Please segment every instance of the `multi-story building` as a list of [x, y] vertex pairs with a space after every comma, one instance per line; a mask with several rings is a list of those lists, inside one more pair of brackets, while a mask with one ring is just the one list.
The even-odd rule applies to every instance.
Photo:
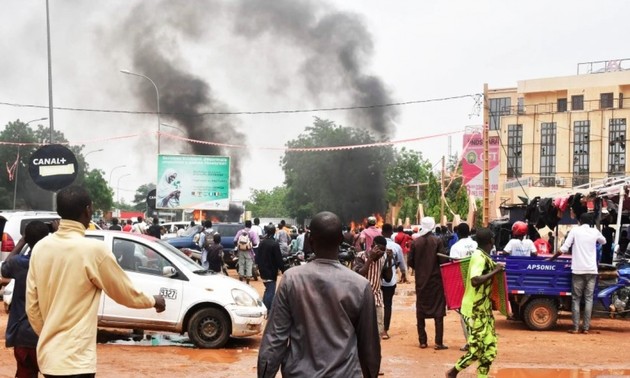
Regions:
[[516, 88], [488, 89], [488, 113], [490, 136], [497, 135], [501, 144], [499, 189], [493, 202], [501, 204], [522, 203], [518, 197], [543, 196], [570, 190], [574, 187], [610, 177], [628, 175], [630, 171], [627, 164], [628, 122], [630, 115], [630, 59], [578, 64], [578, 75], [518, 81]]

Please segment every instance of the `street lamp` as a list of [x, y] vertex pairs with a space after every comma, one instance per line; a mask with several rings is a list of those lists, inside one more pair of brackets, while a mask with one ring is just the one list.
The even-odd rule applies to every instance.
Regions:
[[156, 92], [157, 104], [157, 121], [158, 125], [157, 132], [158, 130], [157, 141], [157, 153], [159, 156], [160, 152], [160, 99], [159, 92], [158, 88], [152, 79], [142, 74], [134, 73], [127, 70], [120, 70], [120, 72], [130, 75], [141, 77], [146, 79], [150, 81], [154, 87]]
[[26, 122], [25, 125], [29, 125], [30, 123], [35, 122], [41, 121], [48, 120], [48, 117], [44, 117], [42, 118], [36, 119]]
[[117, 190], [116, 188], [117, 194], [117, 203], [119, 203], [119, 184], [121, 179], [127, 176], [128, 176], [132, 175], [129, 173], [127, 174], [125, 174], [119, 177], [117, 181]]
[[89, 154], [97, 152], [101, 152], [105, 150], [103, 149], [96, 149], [98, 150], [94, 150], [87, 152], [84, 156], [84, 160], [86, 159]]
[[183, 129], [179, 127], [163, 123], [161, 123], [161, 126], [163, 126], [171, 128], [178, 130], [184, 134], [186, 134], [186, 131]]
[[[16, 208], [16, 202], [17, 186], [19, 169], [20, 161], [19, 163], [20, 157], [20, 144], [18, 144], [17, 147], [17, 156], [15, 164], [14, 188], [13, 203], [13, 210], [17, 209]], [[46, 120], [49, 118], [45, 117], [43, 118], [42, 118], [31, 120], [25, 123], [26, 126], [33, 122], [41, 121]]]
[[115, 170], [119, 168], [122, 168], [127, 166], [125, 165], [120, 165], [118, 166], [117, 166], [111, 169], [108, 183], [109, 183], [110, 187], [112, 183], [111, 180], [112, 182], [112, 175], [114, 171]]

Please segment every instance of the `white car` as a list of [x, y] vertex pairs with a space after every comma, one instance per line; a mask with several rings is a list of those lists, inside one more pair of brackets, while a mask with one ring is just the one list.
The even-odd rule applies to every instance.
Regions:
[[1, 260], [4, 261], [24, 233], [25, 228], [27, 224], [34, 220], [39, 220], [48, 223], [60, 219], [59, 215], [55, 212], [49, 211], [26, 211], [4, 210], [0, 210], [0, 234], [2, 237], [0, 244]]
[[166, 301], [166, 311], [157, 314], [154, 309], [131, 309], [118, 304], [103, 294], [99, 314], [98, 326], [107, 327], [187, 333], [191, 341], [200, 348], [220, 348], [228, 341], [229, 337], [244, 337], [260, 333], [267, 311], [257, 291], [252, 287], [225, 275], [208, 272], [180, 251], [165, 242], [146, 235], [113, 231], [86, 231], [86, 237], [102, 240], [112, 248], [115, 256], [135, 286], [149, 295], [160, 294], [164, 296]]
[[[166, 303], [166, 311], [157, 314], [155, 309], [132, 309], [118, 304], [106, 295], [102, 294], [98, 317], [98, 327], [106, 327], [187, 333], [190, 339], [198, 348], [219, 348], [225, 345], [230, 336], [237, 337], [245, 337], [260, 333], [267, 310], [263, 304], [257, 291], [252, 287], [227, 276], [206, 271], [181, 252], [167, 243], [146, 235], [115, 231], [99, 231], [86, 231], [86, 237], [102, 240], [110, 246], [117, 260], [137, 288], [150, 295], [160, 294], [164, 296]], [[10, 301], [10, 295], [4, 297]]]

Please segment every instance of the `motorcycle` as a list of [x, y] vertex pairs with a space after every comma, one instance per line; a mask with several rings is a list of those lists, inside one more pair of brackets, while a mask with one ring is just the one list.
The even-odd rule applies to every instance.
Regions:
[[304, 260], [304, 253], [300, 251], [296, 252], [293, 252], [286, 256], [283, 256], [283, 262], [285, 270], [285, 271], [291, 267], [300, 266]]
[[610, 285], [603, 288], [597, 292], [597, 298], [605, 309], [607, 309], [611, 318], [613, 318], [617, 315], [626, 316], [630, 313], [630, 264], [625, 257], [619, 260], [618, 260], [616, 265], [611, 265], [610, 271], [616, 271], [617, 277], [616, 281]]

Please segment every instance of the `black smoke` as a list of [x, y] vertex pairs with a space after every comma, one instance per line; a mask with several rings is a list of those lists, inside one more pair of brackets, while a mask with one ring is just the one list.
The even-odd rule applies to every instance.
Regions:
[[[282, 41], [287, 41], [299, 48], [304, 59], [299, 71], [309, 91], [314, 97], [322, 99], [322, 104], [328, 104], [340, 94], [347, 96], [353, 101], [352, 105], [374, 105], [392, 103], [392, 98], [381, 78], [366, 73], [373, 54], [373, 44], [372, 37], [361, 17], [353, 13], [336, 11], [324, 2], [305, 0], [275, 0], [271, 1], [241, 0], [236, 15], [236, 32], [251, 40], [268, 33]], [[375, 107], [364, 110], [355, 110], [350, 113], [353, 127], [369, 129], [379, 135], [392, 135], [394, 131], [390, 119], [397, 120], [398, 110], [394, 107]]]
[[[154, 16], [154, 11], [162, 7], [158, 4], [148, 7], [146, 3], [136, 7], [125, 23], [125, 38], [132, 42], [128, 47], [133, 58], [133, 72], [141, 73], [154, 81], [159, 90], [162, 119], [164, 123], [173, 123], [184, 128], [189, 139], [219, 143], [243, 144], [247, 139], [241, 129], [237, 117], [224, 115], [200, 116], [200, 112], [225, 112], [230, 110], [216, 98], [208, 81], [189, 72], [185, 63], [180, 61], [176, 44], [176, 36], [163, 32], [164, 23], [171, 22], [170, 27], [175, 27], [194, 40], [202, 39], [201, 19], [196, 19], [186, 12], [167, 2], [162, 2], [170, 17], [166, 20]], [[240, 187], [242, 159], [247, 158], [247, 151], [228, 149], [218, 146], [192, 142], [188, 145], [194, 155], [222, 155], [231, 157], [231, 187]], [[148, 109], [155, 108], [156, 104], [155, 88], [139, 79], [135, 86], [143, 104]], [[163, 138], [167, 143], [172, 142], [167, 138]]]

